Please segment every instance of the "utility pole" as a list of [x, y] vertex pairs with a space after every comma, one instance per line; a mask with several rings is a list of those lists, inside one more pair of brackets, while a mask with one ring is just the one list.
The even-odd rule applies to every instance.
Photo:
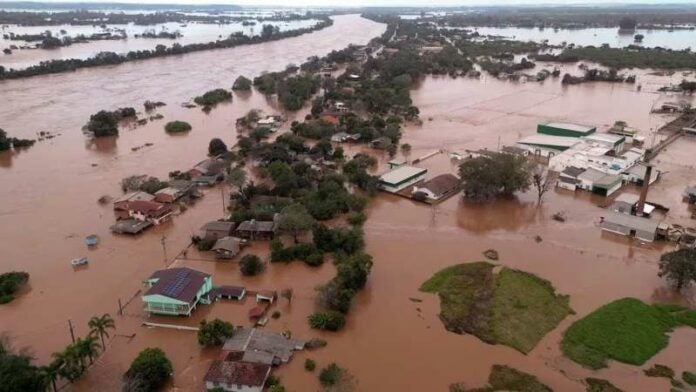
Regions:
[[225, 198], [224, 191], [224, 185], [220, 187], [221, 192], [222, 206], [223, 214], [223, 218], [226, 214]]
[[167, 265], [167, 261], [166, 242], [166, 236], [163, 235], [161, 238], [161, 243], [163, 251], [164, 259], [164, 263], [166, 267]]
[[72, 323], [70, 319], [68, 319], [69, 328], [72, 341], [73, 345], [75, 342], [75, 338], [74, 331]]

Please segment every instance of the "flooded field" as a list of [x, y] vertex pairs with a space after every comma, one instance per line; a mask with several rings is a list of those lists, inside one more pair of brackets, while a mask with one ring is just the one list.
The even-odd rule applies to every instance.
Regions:
[[[235, 120], [252, 108], [275, 112], [275, 103], [257, 92], [235, 96], [232, 103], [221, 105], [207, 115], [199, 109], [184, 109], [179, 104], [209, 89], [230, 86], [238, 75], [252, 76], [356, 43], [361, 44], [382, 33], [386, 27], [352, 15], [335, 17], [334, 26], [295, 39], [84, 70], [71, 73], [0, 82], [0, 94], [10, 105], [0, 105], [0, 126], [13, 136], [32, 137], [40, 130], [62, 133], [57, 138], [39, 143], [25, 152], [0, 154], [0, 178], [5, 185], [0, 190], [0, 243], [4, 244], [0, 270], [25, 270], [31, 274], [30, 289], [9, 305], [0, 306], [0, 331], [9, 331], [17, 346], [30, 346], [41, 364], [70, 342], [68, 319], [72, 320], [78, 336], [84, 335], [89, 317], [107, 312], [115, 317], [117, 328], [106, 352], [72, 389], [79, 391], [120, 391], [120, 377], [137, 353], [145, 347], [161, 347], [174, 362], [174, 386], [183, 391], [200, 391], [205, 372], [216, 351], [199, 349], [193, 332], [144, 328], [140, 297], [141, 281], [166, 264], [185, 265], [211, 273], [215, 284], [241, 284], [250, 290], [294, 288], [292, 304], [281, 298], [276, 308], [283, 314], [265, 328], [276, 331], [291, 330], [295, 338], [323, 337], [329, 342], [326, 348], [300, 354], [276, 372], [290, 392], [319, 390], [316, 374], [303, 369], [304, 358], [314, 358], [320, 367], [335, 361], [355, 376], [359, 391], [446, 390], [449, 383], [463, 381], [471, 388], [485, 384], [491, 364], [507, 364], [538, 376], [541, 381], [558, 391], [583, 391], [580, 379], [590, 376], [605, 378], [627, 391], [669, 390], [667, 379], [639, 377], [642, 368], [615, 364], [595, 373], [563, 358], [558, 347], [562, 332], [574, 321], [613, 299], [630, 296], [646, 300], [690, 301], [672, 295], [657, 274], [657, 259], [670, 245], [644, 244], [601, 232], [597, 226], [603, 200], [586, 194], [551, 191], [539, 209], [531, 193], [485, 205], [468, 203], [456, 196], [434, 207], [380, 193], [370, 206], [365, 227], [368, 252], [375, 262], [366, 288], [357, 295], [345, 329], [333, 334], [310, 330], [306, 318], [314, 307], [314, 288], [335, 275], [330, 262], [314, 270], [301, 263], [269, 265], [264, 275], [243, 279], [236, 263], [217, 263], [191, 249], [186, 258], [176, 257], [203, 223], [222, 216], [223, 207], [220, 188], [209, 189], [203, 199], [172, 221], [133, 239], [108, 233], [114, 215], [110, 205], [100, 206], [96, 199], [105, 194], [119, 196], [118, 180], [128, 175], [143, 173], [164, 177], [171, 170], [188, 168], [205, 157], [209, 138], [220, 137], [230, 146], [236, 139]], [[563, 87], [558, 80], [535, 83], [510, 83], [487, 77], [472, 79], [426, 78], [412, 92], [414, 104], [420, 107], [423, 126], [408, 126], [402, 141], [413, 146], [410, 159], [438, 150], [495, 149], [534, 132], [538, 121], [559, 120], [596, 124], [600, 132], [621, 118], [647, 137], [671, 117], [648, 113], [658, 101], [693, 98], [667, 97], [655, 91], [664, 84], [680, 80], [680, 76], [662, 77], [640, 74], [641, 92], [631, 85], [600, 83]], [[502, 264], [532, 272], [552, 282], [559, 293], [568, 294], [576, 315], [569, 316], [527, 356], [503, 346], [490, 346], [473, 337], [447, 333], [438, 319], [438, 297], [418, 292], [418, 287], [437, 270], [452, 264], [482, 259], [482, 250], [497, 249]], [[678, 198], [686, 181], [693, 180], [695, 139], [682, 138], [653, 161], [667, 172], [647, 197], [672, 207], [666, 218], [689, 223], [685, 204]], [[89, 115], [99, 110], [139, 105], [147, 99], [165, 101], [168, 105], [158, 110], [166, 118], [132, 130], [122, 130], [119, 138], [90, 141], [79, 132]], [[252, 300], [243, 303], [221, 302], [199, 308], [191, 319], [154, 317], [149, 320], [194, 325], [204, 318], [221, 317], [237, 325], [246, 324]], [[670, 346], [649, 362], [669, 365], [678, 372], [696, 369], [696, 358], [691, 354], [692, 331], [676, 330]], [[422, 162], [432, 175], [457, 171], [445, 152]], [[186, 137], [165, 135], [162, 124], [175, 119], [191, 122], [193, 129]], [[83, 270], [73, 271], [68, 260], [86, 254], [93, 262]], [[86, 251], [82, 237], [95, 232], [103, 241], [94, 251]], [[267, 258], [267, 245], [259, 241], [246, 251]], [[569, 218], [562, 224], [549, 217], [560, 210]], [[116, 316], [119, 298], [127, 306], [123, 316]], [[130, 149], [148, 142], [155, 145], [135, 152]], [[289, 115], [289, 120], [304, 117], [305, 111]], [[362, 149], [357, 146], [346, 149], [350, 155]], [[165, 236], [166, 254], [160, 242]]]
[[[124, 31], [128, 38], [117, 40], [103, 40], [71, 44], [73, 45], [52, 49], [14, 49], [11, 55], [1, 55], [0, 60], [0, 66], [7, 68], [21, 69], [45, 61], [61, 59], [84, 59], [92, 57], [103, 51], [108, 51], [120, 54], [141, 50], [154, 50], [157, 45], [172, 46], [175, 42], [184, 45], [198, 43], [206, 43], [226, 38], [230, 35], [240, 32], [248, 36], [255, 36], [260, 35], [264, 24], [276, 26], [282, 31], [293, 30], [310, 27], [318, 23], [318, 20], [309, 20], [257, 22], [255, 26], [244, 26], [241, 21], [228, 24], [194, 23], [181, 24], [172, 22], [145, 26], [131, 24], [125, 25], [110, 25], [105, 28], [97, 26], [73, 26], [69, 25], [47, 26], [26, 26], [4, 25], [0, 28], [0, 49], [8, 48], [12, 45], [33, 47], [38, 43], [6, 39], [2, 37], [11, 32], [18, 35], [31, 34], [39, 34], [50, 31], [54, 37], [61, 38], [65, 36], [74, 37], [81, 35], [89, 36], [93, 34], [104, 33], [120, 34], [119, 31]], [[176, 39], [156, 38], [136, 38], [135, 34], [140, 35], [144, 32], [151, 32], [156, 34], [161, 32], [174, 33], [179, 32], [182, 36]]]
[[[650, 30], [638, 29], [633, 33], [619, 35], [618, 28], [559, 29], [555, 30], [551, 28], [541, 29], [535, 28], [499, 27], [469, 27], [483, 35], [501, 36], [508, 39], [540, 42], [547, 39], [549, 44], [558, 45], [564, 43], [585, 46], [600, 46], [605, 43], [612, 47], [624, 47], [632, 44], [636, 44], [645, 47], [658, 47], [679, 50], [696, 47], [696, 30]], [[640, 34], [644, 35], [643, 43], [634, 43], [634, 34]]]

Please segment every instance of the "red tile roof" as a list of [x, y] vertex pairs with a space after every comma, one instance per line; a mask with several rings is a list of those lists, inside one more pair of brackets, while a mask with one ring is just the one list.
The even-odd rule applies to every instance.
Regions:
[[171, 212], [171, 208], [164, 204], [152, 201], [138, 200], [128, 202], [128, 209], [135, 212], [154, 217], [159, 217]]
[[220, 383], [230, 385], [239, 384], [249, 386], [262, 386], [270, 373], [271, 366], [266, 364], [237, 361], [226, 361], [214, 360], [205, 376], [205, 382]]

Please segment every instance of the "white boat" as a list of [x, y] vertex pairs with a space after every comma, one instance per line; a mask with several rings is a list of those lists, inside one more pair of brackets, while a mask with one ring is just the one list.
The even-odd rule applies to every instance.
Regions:
[[88, 264], [89, 261], [87, 257], [79, 257], [71, 260], [71, 262], [70, 262], [73, 267], [75, 267]]

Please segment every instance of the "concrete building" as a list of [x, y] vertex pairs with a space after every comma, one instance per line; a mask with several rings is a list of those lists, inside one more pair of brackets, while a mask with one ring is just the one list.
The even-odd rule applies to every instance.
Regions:
[[608, 174], [592, 168], [589, 168], [577, 177], [579, 181], [578, 186], [580, 188], [602, 196], [609, 196], [621, 188], [622, 184], [622, 180], [620, 176], [616, 175]]
[[403, 165], [393, 170], [386, 172], [380, 176], [379, 185], [380, 189], [392, 193], [396, 193], [424, 179], [427, 173], [427, 169], [407, 165]]
[[559, 136], [540, 134], [535, 134], [521, 139], [516, 143], [518, 147], [527, 149], [531, 153], [538, 156], [552, 157], [570, 148], [579, 143], [579, 139], [575, 137]]
[[537, 134], [542, 134], [555, 136], [574, 137], [576, 138], [588, 136], [592, 134], [596, 131], [596, 127], [578, 124], [561, 122], [549, 122], [538, 124], [537, 129]]
[[615, 212], [609, 212], [609, 214], [602, 219], [601, 226], [602, 230], [628, 236], [632, 236], [644, 241], [651, 242], [655, 240], [657, 236], [657, 232], [660, 222], [656, 220]]
[[141, 298], [145, 304], [145, 311], [151, 314], [172, 315], [182, 315], [189, 316], [199, 303], [209, 303], [210, 301], [207, 295], [212, 289], [212, 279], [210, 275], [190, 268], [184, 267], [180, 268], [172, 268], [156, 271], [144, 282], [149, 288]]
[[[639, 186], [643, 185], [646, 173], [646, 167], [644, 164], [638, 163], [625, 170], [622, 171], [621, 174], [625, 182], [633, 183]], [[651, 185], [658, 180], [662, 172], [653, 167], [650, 177], [649, 181], [649, 185]]]

